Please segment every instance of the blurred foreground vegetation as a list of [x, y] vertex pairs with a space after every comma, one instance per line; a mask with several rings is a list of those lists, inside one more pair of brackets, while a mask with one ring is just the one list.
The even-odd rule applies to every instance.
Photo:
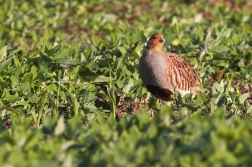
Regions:
[[[6, 167], [19, 166], [154, 166], [229, 166], [244, 167], [251, 166], [252, 146], [251, 142], [252, 87], [251, 83], [252, 69], [252, 3], [244, 0], [228, 1], [203, 0], [195, 1], [134, 1], [128, 0], [124, 2], [103, 0], [87, 2], [58, 0], [54, 1], [0, 1], [0, 96], [0, 166]], [[201, 93], [193, 100], [190, 93], [183, 98], [176, 92], [176, 100], [172, 106], [167, 106], [155, 100], [142, 84], [138, 72], [138, 63], [144, 46], [149, 36], [157, 32], [163, 33], [166, 39], [165, 50], [180, 54], [196, 69], [202, 80], [208, 99]], [[147, 112], [152, 104], [159, 108], [153, 119], [149, 119]]]

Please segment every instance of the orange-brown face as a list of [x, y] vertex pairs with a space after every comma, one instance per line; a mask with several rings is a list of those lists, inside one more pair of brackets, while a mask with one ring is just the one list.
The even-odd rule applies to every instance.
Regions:
[[151, 49], [157, 51], [161, 51], [164, 44], [165, 40], [163, 36], [163, 34], [155, 33], [157, 34], [154, 34], [150, 37], [148, 42], [146, 48]]

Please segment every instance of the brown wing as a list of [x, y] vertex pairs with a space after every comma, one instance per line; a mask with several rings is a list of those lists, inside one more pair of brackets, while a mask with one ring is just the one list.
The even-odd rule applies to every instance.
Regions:
[[201, 84], [200, 79], [198, 75], [194, 69], [182, 58], [175, 54], [169, 53], [167, 53], [167, 61], [169, 69], [168, 68], [167, 76], [167, 80], [173, 88], [178, 90], [189, 91], [193, 93], [194, 94], [199, 90], [201, 90]]

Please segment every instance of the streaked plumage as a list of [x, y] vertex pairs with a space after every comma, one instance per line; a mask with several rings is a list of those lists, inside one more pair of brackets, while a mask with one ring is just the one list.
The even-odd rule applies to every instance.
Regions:
[[150, 38], [145, 48], [142, 56], [139, 63], [139, 69], [140, 77], [148, 90], [155, 96], [163, 101], [169, 101], [173, 100], [173, 96], [175, 88], [179, 93], [183, 96], [191, 91], [194, 96], [198, 93], [196, 92], [202, 90], [200, 79], [198, 75], [194, 69], [181, 57], [173, 53], [163, 51], [162, 48], [165, 41], [162, 34], [153, 34]]

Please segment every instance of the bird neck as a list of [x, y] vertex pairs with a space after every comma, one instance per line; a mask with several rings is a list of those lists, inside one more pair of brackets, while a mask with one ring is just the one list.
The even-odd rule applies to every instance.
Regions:
[[162, 50], [162, 46], [161, 48], [156, 46], [148, 45], [147, 45], [145, 49], [147, 50], [151, 50], [157, 52], [161, 52]]

